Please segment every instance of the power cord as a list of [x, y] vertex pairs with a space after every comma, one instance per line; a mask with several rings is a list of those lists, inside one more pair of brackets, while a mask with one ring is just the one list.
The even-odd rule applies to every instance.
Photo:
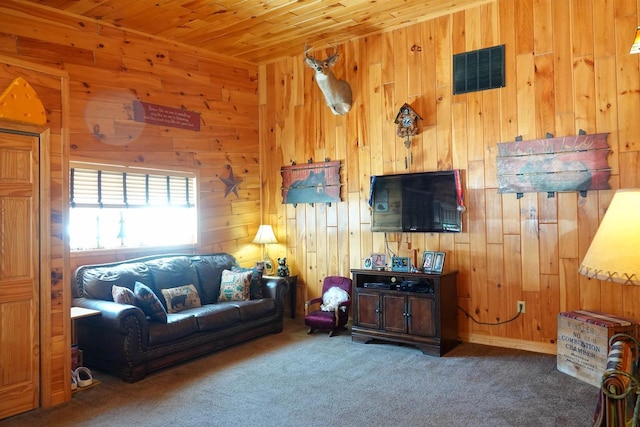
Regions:
[[508, 323], [513, 321], [517, 319], [522, 313], [522, 307], [519, 309], [515, 316], [510, 319], [503, 321], [494, 323], [484, 322], [479, 321], [476, 319], [470, 314], [460, 306], [456, 307], [461, 311], [470, 319], [475, 323], [480, 325], [484, 325], [495, 326]]
[[385, 232], [384, 234], [385, 244], [388, 254], [389, 252], [392, 256], [396, 256], [396, 254], [395, 252], [391, 250], [388, 239], [387, 238], [387, 233]]

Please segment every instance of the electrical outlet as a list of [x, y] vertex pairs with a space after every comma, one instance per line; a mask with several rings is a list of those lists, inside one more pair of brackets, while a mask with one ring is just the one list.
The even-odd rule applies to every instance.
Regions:
[[517, 301], [517, 309], [518, 313], [525, 313], [526, 311], [525, 301]]

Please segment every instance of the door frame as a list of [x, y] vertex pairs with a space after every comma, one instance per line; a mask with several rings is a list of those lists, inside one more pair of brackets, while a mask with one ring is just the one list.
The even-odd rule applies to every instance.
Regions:
[[45, 154], [48, 159], [48, 165], [41, 161], [41, 167], [46, 166], [46, 170], [41, 170], [41, 205], [40, 216], [41, 224], [40, 316], [40, 407], [49, 407], [70, 401], [72, 396], [70, 375], [71, 365], [71, 322], [70, 315], [71, 301], [69, 248], [66, 230], [68, 220], [69, 186], [68, 172], [70, 129], [70, 80], [68, 71], [10, 56], [0, 54], [0, 65], [4, 74], [24, 77], [28, 81], [45, 85], [60, 92], [50, 92], [43, 103], [48, 116], [48, 104], [53, 113], [61, 115], [43, 125], [25, 123], [0, 118], [0, 128], [40, 135], [41, 160]]

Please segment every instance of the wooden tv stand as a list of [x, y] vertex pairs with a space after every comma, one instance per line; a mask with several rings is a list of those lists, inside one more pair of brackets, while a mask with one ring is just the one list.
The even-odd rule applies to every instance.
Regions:
[[427, 355], [441, 356], [457, 345], [457, 271], [434, 274], [352, 269], [353, 281], [353, 314], [352, 341], [366, 343], [375, 339], [414, 345]]

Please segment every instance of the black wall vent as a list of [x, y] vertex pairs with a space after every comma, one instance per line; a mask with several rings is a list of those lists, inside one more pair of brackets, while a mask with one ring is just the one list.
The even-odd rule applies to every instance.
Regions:
[[504, 87], [504, 45], [492, 47], [454, 55], [453, 60], [454, 94], [459, 94], [490, 89]]

